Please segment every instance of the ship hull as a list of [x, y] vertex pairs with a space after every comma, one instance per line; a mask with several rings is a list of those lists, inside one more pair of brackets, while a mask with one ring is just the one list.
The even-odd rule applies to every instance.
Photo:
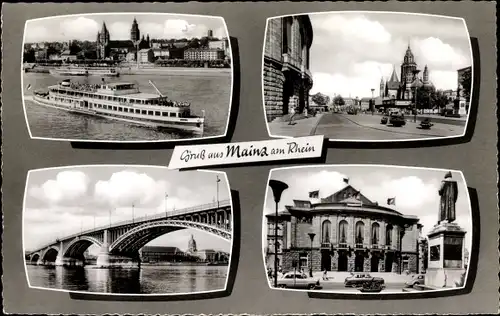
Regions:
[[137, 118], [117, 115], [111, 113], [99, 112], [95, 110], [72, 107], [71, 105], [61, 102], [57, 102], [48, 98], [34, 95], [33, 94], [32, 101], [39, 105], [66, 111], [71, 113], [87, 115], [129, 123], [135, 125], [153, 128], [187, 132], [198, 135], [202, 135], [204, 128], [204, 118], [184, 119], [173, 121], [158, 121], [141, 118], [140, 120]]

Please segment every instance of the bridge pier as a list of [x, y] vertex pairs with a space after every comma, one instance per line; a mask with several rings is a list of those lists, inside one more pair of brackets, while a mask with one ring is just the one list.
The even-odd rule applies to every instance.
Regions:
[[96, 265], [99, 268], [140, 268], [140, 259], [138, 255], [137, 258], [114, 254], [109, 253], [109, 247], [110, 245], [108, 241], [108, 230], [105, 230], [104, 233], [103, 243], [97, 256]]

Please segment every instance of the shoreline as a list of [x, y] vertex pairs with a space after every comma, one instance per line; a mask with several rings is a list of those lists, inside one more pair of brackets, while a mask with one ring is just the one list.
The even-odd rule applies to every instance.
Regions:
[[[125, 67], [116, 67], [116, 68], [120, 75], [168, 75], [191, 76], [224, 76], [232, 74], [232, 68], [213, 68], [191, 67], [147, 67], [143, 68]], [[55, 69], [55, 67], [44, 67], [42, 68], [29, 69], [23, 72], [26, 73], [44, 73], [49, 74], [49, 69]], [[97, 74], [95, 77], [99, 77]]]

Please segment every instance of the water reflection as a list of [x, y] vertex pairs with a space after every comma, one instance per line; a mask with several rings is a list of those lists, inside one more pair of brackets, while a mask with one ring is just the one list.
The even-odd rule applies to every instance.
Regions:
[[27, 265], [29, 281], [31, 286], [74, 291], [83, 291], [103, 293], [157, 294], [168, 293], [189, 293], [224, 290], [229, 266], [203, 266], [199, 265], [185, 266], [144, 266], [139, 269], [102, 269], [91, 267], [54, 267]]

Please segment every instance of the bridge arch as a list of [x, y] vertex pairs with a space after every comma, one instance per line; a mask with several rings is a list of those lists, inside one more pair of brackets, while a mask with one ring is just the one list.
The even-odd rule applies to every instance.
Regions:
[[37, 261], [40, 259], [40, 255], [39, 253], [35, 253], [31, 255], [31, 258], [29, 258], [29, 261], [33, 263], [39, 262]]
[[44, 250], [41, 256], [42, 261], [47, 262], [55, 262], [59, 252], [59, 247], [53, 246], [51, 246]]
[[97, 245], [98, 247], [102, 247], [102, 242], [97, 239], [93, 237], [87, 236], [81, 236], [72, 240], [65, 248], [64, 253], [64, 257], [73, 258], [79, 258], [83, 257], [84, 253], [89, 247], [93, 245]]
[[184, 229], [193, 228], [209, 233], [229, 241], [231, 240], [231, 233], [223, 229], [206, 224], [179, 220], [161, 220], [142, 224], [130, 230], [121, 236], [111, 244], [109, 249], [110, 253], [123, 254], [132, 254], [137, 252], [145, 245], [151, 241], [163, 235], [176, 231]]

